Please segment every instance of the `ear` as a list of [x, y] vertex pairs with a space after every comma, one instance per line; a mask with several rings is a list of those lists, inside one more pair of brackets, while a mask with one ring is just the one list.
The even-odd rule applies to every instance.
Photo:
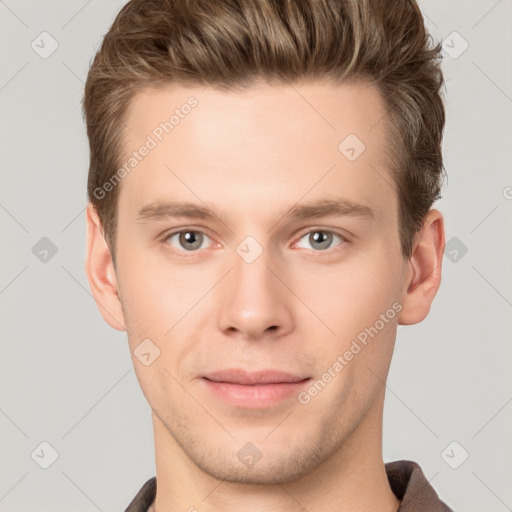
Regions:
[[126, 330], [124, 317], [118, 291], [118, 284], [110, 250], [105, 240], [100, 220], [92, 203], [89, 203], [86, 212], [86, 227], [87, 231], [86, 254], [85, 269], [91, 290], [96, 303], [104, 320], [112, 327], [117, 330], [124, 331]]
[[420, 230], [415, 237], [412, 254], [408, 262], [409, 269], [404, 284], [404, 291], [402, 297], [402, 309], [398, 316], [398, 323], [402, 325], [409, 325], [418, 323], [425, 319], [429, 312], [431, 305], [440, 285], [442, 262], [445, 246], [444, 220], [442, 215], [437, 209], [431, 209], [428, 213]]

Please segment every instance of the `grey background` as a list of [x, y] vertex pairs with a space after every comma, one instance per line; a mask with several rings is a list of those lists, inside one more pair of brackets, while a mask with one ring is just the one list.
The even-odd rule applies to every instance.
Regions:
[[[1, 165], [0, 217], [2, 232], [0, 276], [1, 327], [0, 388], [0, 511], [119, 511], [125, 508], [144, 482], [155, 473], [150, 410], [136, 380], [124, 333], [112, 330], [102, 319], [91, 296], [84, 271], [86, 186], [88, 147], [79, 103], [89, 63], [124, 0], [52, 1], [0, 0], [0, 32], [2, 61], [0, 81], [1, 135]], [[511, 368], [512, 278], [512, 148], [512, 0], [424, 0], [419, 2], [434, 39], [447, 41], [451, 53], [443, 61], [446, 82], [447, 124], [444, 142], [444, 156], [448, 179], [443, 186], [443, 197], [435, 206], [444, 212], [449, 253], [444, 256], [443, 281], [428, 318], [419, 325], [400, 327], [388, 383], [384, 420], [384, 461], [404, 458], [417, 461], [442, 499], [456, 511], [512, 511], [512, 375]], [[58, 49], [44, 59], [30, 46], [45, 30], [58, 42]], [[32, 249], [45, 236], [58, 250], [42, 262]], [[51, 455], [41, 442], [48, 442], [59, 456], [47, 470], [39, 466]], [[461, 55], [463, 39], [470, 45]], [[470, 456], [461, 464], [465, 450]]]

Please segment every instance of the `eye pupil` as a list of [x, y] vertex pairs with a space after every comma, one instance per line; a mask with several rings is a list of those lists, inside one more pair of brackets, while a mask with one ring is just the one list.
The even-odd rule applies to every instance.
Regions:
[[327, 233], [324, 231], [315, 231], [310, 234], [310, 239], [313, 246], [313, 242], [318, 243], [319, 243], [322, 249], [324, 248], [328, 248], [331, 243], [332, 239], [332, 233]]
[[198, 248], [201, 246], [202, 238], [202, 234], [197, 232], [191, 231], [185, 231], [180, 234], [180, 244], [187, 250], [193, 250]]

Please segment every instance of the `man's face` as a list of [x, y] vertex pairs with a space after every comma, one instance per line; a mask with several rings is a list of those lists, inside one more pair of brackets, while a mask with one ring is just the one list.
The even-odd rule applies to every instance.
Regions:
[[[208, 474], [227, 480], [264, 483], [290, 480], [313, 470], [356, 434], [378, 436], [383, 391], [396, 336], [397, 314], [405, 288], [407, 264], [401, 255], [398, 231], [398, 204], [384, 143], [385, 115], [377, 88], [356, 84], [336, 86], [320, 82], [291, 87], [260, 85], [241, 93], [223, 93], [211, 88], [187, 89], [175, 86], [139, 93], [130, 107], [123, 162], [151, 138], [156, 143], [122, 181], [118, 206], [117, 261], [116, 278], [136, 376], [152, 409], [156, 441], [168, 455], [181, 451]], [[287, 372], [308, 382], [257, 387], [213, 384], [204, 377], [226, 369], [242, 369], [249, 373], [269, 369]], [[342, 201], [367, 207], [351, 214], [293, 215], [293, 210], [325, 201]], [[214, 212], [211, 217], [162, 214], [166, 203], [187, 203]], [[168, 133], [156, 128], [177, 110], [179, 120]], [[146, 366], [133, 352], [147, 339], [142, 360], [151, 361], [159, 348], [160, 356]], [[198, 102], [195, 106], [182, 108], [191, 96]]]

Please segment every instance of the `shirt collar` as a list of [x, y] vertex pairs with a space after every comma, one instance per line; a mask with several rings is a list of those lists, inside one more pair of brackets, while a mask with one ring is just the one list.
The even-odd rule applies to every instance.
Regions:
[[[415, 462], [407, 460], [400, 460], [391, 462], [385, 464], [385, 469], [391, 489], [398, 499], [401, 500], [401, 504], [397, 512], [454, 512], [445, 503], [440, 500], [437, 494], [425, 476], [419, 465]], [[155, 498], [157, 485], [155, 476], [146, 481], [135, 497], [124, 512], [148, 512], [148, 510], [153, 503]]]

